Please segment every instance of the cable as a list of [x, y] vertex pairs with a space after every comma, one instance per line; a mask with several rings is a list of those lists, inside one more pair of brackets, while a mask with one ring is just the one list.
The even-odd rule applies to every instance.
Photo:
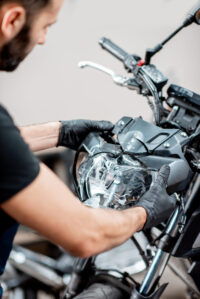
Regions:
[[145, 255], [145, 253], [135, 237], [133, 236], [132, 235], [131, 239], [134, 243], [139, 252], [139, 253], [141, 256], [147, 268], [149, 267], [149, 262]]

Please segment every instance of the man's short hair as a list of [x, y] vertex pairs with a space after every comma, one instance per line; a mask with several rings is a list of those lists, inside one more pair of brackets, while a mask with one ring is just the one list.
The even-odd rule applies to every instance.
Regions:
[[18, 3], [24, 7], [26, 11], [28, 16], [33, 16], [39, 11], [44, 8], [49, 4], [50, 4], [51, 0], [0, 0], [0, 7], [5, 4], [8, 3]]

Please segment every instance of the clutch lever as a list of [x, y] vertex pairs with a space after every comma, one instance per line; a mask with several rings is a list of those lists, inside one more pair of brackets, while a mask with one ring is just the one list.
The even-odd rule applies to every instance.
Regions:
[[113, 71], [99, 64], [89, 61], [82, 61], [78, 63], [78, 66], [81, 68], [90, 67], [98, 70], [109, 75], [112, 79], [114, 83], [120, 86], [126, 87], [130, 89], [133, 89], [140, 90], [140, 88], [135, 79], [133, 78], [128, 78], [117, 74]]

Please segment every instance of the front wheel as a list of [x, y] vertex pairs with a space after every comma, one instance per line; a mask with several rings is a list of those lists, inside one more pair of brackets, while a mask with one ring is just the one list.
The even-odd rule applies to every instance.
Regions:
[[115, 286], [107, 284], [99, 283], [95, 283], [91, 285], [88, 288], [78, 295], [79, 296], [74, 297], [74, 299], [128, 299], [129, 297], [129, 295], [125, 292], [119, 289]]

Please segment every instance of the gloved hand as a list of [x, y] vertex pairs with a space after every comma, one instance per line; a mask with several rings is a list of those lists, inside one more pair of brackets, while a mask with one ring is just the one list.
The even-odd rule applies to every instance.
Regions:
[[143, 229], [149, 228], [155, 226], [168, 218], [171, 214], [175, 208], [176, 204], [176, 199], [174, 195], [170, 196], [166, 193], [167, 182], [170, 172], [170, 167], [167, 165], [163, 165], [165, 166], [162, 166], [159, 172], [155, 181], [149, 190], [143, 195], [139, 201], [135, 206], [142, 207], [146, 210], [147, 214], [147, 219]]
[[57, 146], [65, 146], [70, 148], [74, 150], [77, 150], [80, 145], [90, 132], [95, 131], [103, 132], [106, 131], [110, 131], [113, 129], [113, 125], [111, 122], [107, 121], [99, 121], [85, 120], [82, 119], [78, 120], [62, 121], [61, 124], [62, 124], [59, 139]]

